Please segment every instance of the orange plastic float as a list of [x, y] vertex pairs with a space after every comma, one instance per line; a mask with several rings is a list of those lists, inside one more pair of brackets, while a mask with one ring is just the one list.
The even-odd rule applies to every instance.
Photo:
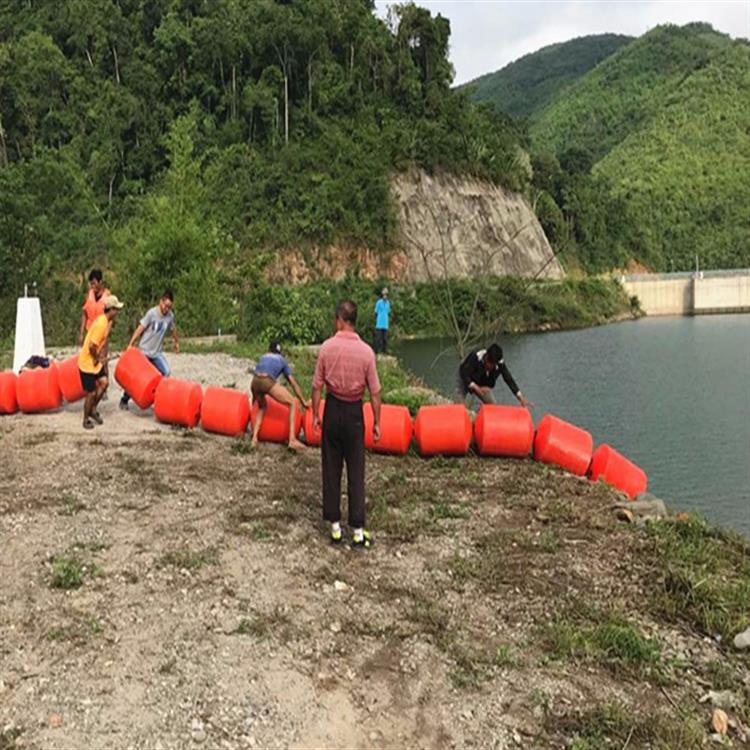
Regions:
[[33, 413], [49, 411], [60, 407], [62, 403], [62, 396], [59, 385], [57, 364], [53, 362], [49, 368], [40, 368], [23, 371], [19, 374], [16, 383], [16, 396], [20, 410], [25, 413]]
[[233, 389], [212, 386], [207, 388], [203, 396], [200, 415], [201, 426], [204, 430], [230, 436], [240, 436], [246, 431], [250, 415], [250, 406], [247, 394]]
[[639, 467], [609, 445], [601, 444], [593, 454], [588, 476], [593, 482], [601, 479], [625, 493], [632, 499], [647, 489], [648, 481], [646, 473]]
[[412, 439], [413, 427], [411, 416], [407, 407], [399, 405], [384, 404], [381, 406], [380, 425], [381, 436], [379, 441], [375, 442], [373, 438], [373, 414], [371, 402], [366, 402], [363, 407], [365, 430], [365, 447], [369, 450], [380, 453], [403, 455], [407, 453]]
[[474, 436], [479, 454], [485, 456], [502, 456], [525, 457], [529, 455], [532, 448], [534, 436], [533, 420], [528, 410], [522, 407], [490, 404], [486, 404], [481, 406], [474, 424]]
[[554, 416], [548, 414], [543, 417], [538, 426], [534, 440], [534, 456], [535, 460], [555, 465], [579, 476], [585, 475], [591, 462], [593, 447], [593, 439], [589, 432]]
[[180, 425], [189, 428], [195, 427], [199, 420], [203, 395], [201, 387], [198, 383], [167, 377], [160, 380], [156, 390], [154, 401], [154, 413], [157, 419], [166, 423]]
[[430, 405], [420, 407], [415, 421], [414, 430], [417, 446], [421, 455], [425, 456], [436, 455], [465, 455], [468, 451], [472, 436], [472, 425], [470, 415], [464, 406], [459, 403], [449, 405]]
[[123, 389], [141, 409], [148, 409], [154, 402], [156, 389], [163, 377], [157, 369], [139, 349], [131, 347], [121, 354], [115, 370], [115, 378]]
[[[280, 403], [267, 394], [266, 399], [267, 407], [258, 437], [259, 440], [268, 442], [285, 443], [289, 441], [289, 407]], [[296, 399], [297, 407], [295, 417], [295, 436], [298, 436], [302, 426], [303, 417], [300, 403]], [[258, 401], [253, 402], [251, 420], [254, 427], [259, 408]]]
[[72, 403], [79, 400], [85, 396], [85, 392], [82, 385], [78, 363], [78, 356], [76, 355], [61, 363], [58, 370], [59, 380], [59, 386], [62, 393], [63, 397], [67, 402]]
[[18, 410], [18, 403], [16, 393], [17, 381], [17, 377], [13, 371], [4, 371], [0, 373], [0, 414], [15, 414]]
[[[305, 410], [303, 421], [303, 426], [305, 442], [308, 446], [320, 447], [322, 440], [322, 429], [314, 429], [313, 420], [313, 411], [311, 407], [310, 409]], [[321, 400], [319, 412], [321, 421], [322, 422], [325, 406], [325, 400]]]

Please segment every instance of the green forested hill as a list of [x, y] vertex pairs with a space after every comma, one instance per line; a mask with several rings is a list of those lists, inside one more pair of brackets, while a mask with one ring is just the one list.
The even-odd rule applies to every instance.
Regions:
[[531, 116], [559, 94], [562, 89], [585, 74], [624, 45], [628, 44], [634, 38], [616, 34], [601, 34], [581, 37], [562, 43], [550, 45], [516, 60], [498, 71], [486, 74], [466, 84], [474, 101], [487, 101], [499, 110], [516, 117]]
[[615, 147], [594, 168], [594, 174], [603, 176], [612, 187], [612, 194], [625, 205], [632, 220], [620, 241], [629, 243], [644, 262], [663, 269], [691, 267], [694, 256], [698, 253], [702, 267], [750, 267], [750, 45], [738, 44], [719, 53], [709, 64], [686, 79], [678, 91], [665, 98], [660, 109], [644, 127], [638, 129]]
[[453, 73], [448, 57], [449, 21], [411, 4], [395, 7], [389, 24], [376, 17], [372, 0], [117, 0], [37, 0], [0, 4], [0, 331], [11, 330], [15, 297], [25, 282], [37, 281], [45, 298], [46, 327], [53, 338], [74, 335], [85, 271], [99, 264], [127, 300], [131, 318], [168, 283], [176, 288], [183, 328], [197, 332], [233, 327], [267, 249], [343, 242], [388, 250], [394, 239], [395, 214], [389, 190], [389, 174], [413, 166], [477, 174], [517, 190], [528, 187], [528, 171], [519, 157], [521, 137], [508, 118], [472, 104], [465, 94], [450, 89]]
[[610, 268], [634, 258], [656, 269], [691, 269], [697, 252], [704, 267], [750, 266], [750, 81], [750, 47], [746, 41], [732, 39], [701, 23], [683, 27], [667, 26], [657, 28], [624, 47], [574, 83], [537, 114], [530, 127], [536, 166], [535, 185], [542, 191], [540, 205], [548, 208], [548, 231], [568, 236], [584, 266], [594, 269]]

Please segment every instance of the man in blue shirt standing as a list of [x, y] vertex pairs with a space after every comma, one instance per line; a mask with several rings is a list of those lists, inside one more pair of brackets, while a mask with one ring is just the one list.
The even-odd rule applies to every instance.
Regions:
[[375, 313], [376, 317], [375, 332], [374, 349], [376, 353], [386, 353], [387, 349], [387, 345], [389, 324], [389, 316], [391, 308], [391, 304], [388, 298], [388, 289], [384, 287], [381, 291], [381, 296], [377, 301], [375, 305]]

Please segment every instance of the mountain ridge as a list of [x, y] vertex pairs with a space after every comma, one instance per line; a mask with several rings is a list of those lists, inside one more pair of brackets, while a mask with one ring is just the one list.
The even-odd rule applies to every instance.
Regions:
[[488, 101], [501, 111], [516, 117], [531, 116], [569, 85], [619, 49], [633, 41], [634, 37], [610, 33], [583, 36], [545, 46], [513, 61], [499, 70], [479, 76], [461, 87], [472, 91], [471, 97], [476, 101]]

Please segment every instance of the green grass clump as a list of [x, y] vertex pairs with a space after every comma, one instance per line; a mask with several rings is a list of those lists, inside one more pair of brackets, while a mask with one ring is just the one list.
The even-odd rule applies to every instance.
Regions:
[[241, 437], [234, 440], [231, 446], [231, 453], [238, 455], [247, 455], [253, 452], [251, 445], [251, 441], [245, 437]]
[[253, 526], [251, 532], [252, 537], [256, 540], [261, 541], [269, 539], [272, 537], [272, 532], [263, 525], [259, 523]]
[[74, 556], [59, 555], [52, 558], [51, 565], [51, 576], [50, 583], [53, 588], [68, 589], [73, 589], [78, 588], [83, 585], [85, 574], [85, 570], [84, 565], [80, 559]]
[[[549, 727], [555, 730], [562, 729], [572, 739], [571, 750], [598, 750], [605, 747], [618, 747], [649, 748], [653, 750], [698, 750], [703, 747], [703, 732], [700, 724], [688, 715], [677, 717], [660, 712], [651, 713], [646, 717], [640, 716], [619, 702], [612, 702], [595, 708], [582, 714], [575, 718], [563, 720], [562, 726]], [[560, 719], [555, 718], [557, 725]]]
[[270, 637], [275, 637], [285, 641], [294, 635], [295, 627], [290, 618], [283, 607], [277, 605], [271, 612], [263, 613], [256, 613], [249, 617], [242, 617], [233, 633], [240, 635], [247, 635], [259, 639]]
[[584, 660], [604, 665], [614, 672], [622, 670], [643, 677], [655, 676], [661, 678], [664, 669], [661, 660], [661, 644], [655, 639], [646, 637], [637, 625], [629, 622], [617, 613], [600, 611], [594, 608], [584, 608], [579, 611], [572, 610], [542, 629], [542, 645], [550, 658]]
[[62, 506], [58, 513], [60, 515], [65, 515], [69, 516], [77, 513], [82, 510], [86, 509], [86, 504], [74, 495], [66, 494], [61, 498]]
[[193, 550], [185, 547], [167, 552], [159, 559], [158, 563], [159, 567], [171, 566], [179, 569], [194, 570], [199, 569], [205, 565], [212, 565], [218, 563], [218, 555], [216, 550], [212, 548], [208, 548], [200, 551]]
[[512, 648], [508, 644], [504, 644], [497, 647], [495, 651], [493, 661], [494, 665], [500, 668], [511, 667], [520, 665], [520, 660], [515, 655]]
[[432, 518], [436, 520], [453, 519], [464, 519], [469, 517], [470, 511], [466, 504], [462, 503], [449, 503], [441, 501], [432, 505], [429, 512]]
[[243, 635], [249, 635], [258, 638], [265, 638], [269, 633], [268, 623], [262, 618], [256, 618], [250, 619], [246, 618], [242, 618], [239, 623], [235, 631], [236, 634]]
[[740, 534], [710, 527], [705, 521], [692, 515], [686, 522], [658, 521], [647, 526], [654, 565], [661, 575], [653, 596], [657, 610], [669, 620], [686, 623], [698, 631], [711, 636], [720, 635], [725, 642], [750, 624], [750, 545]]

